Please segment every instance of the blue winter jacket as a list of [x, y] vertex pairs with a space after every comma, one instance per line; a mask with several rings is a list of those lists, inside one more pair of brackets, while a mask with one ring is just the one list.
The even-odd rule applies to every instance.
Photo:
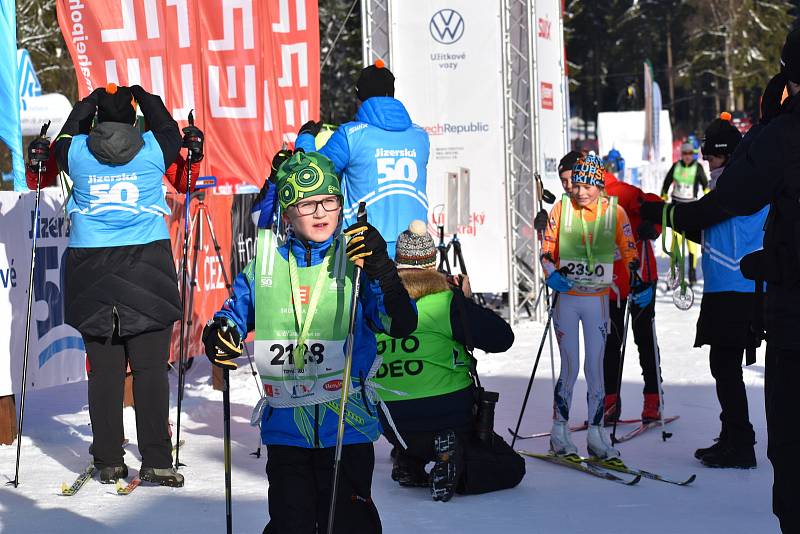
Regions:
[[[764, 225], [769, 209], [769, 205], [752, 215], [733, 217], [704, 230], [702, 236], [702, 266], [704, 278], [704, 293], [735, 291], [736, 292], [751, 293], [755, 291], [755, 281], [747, 279], [742, 275], [739, 264], [742, 257], [763, 247]], [[724, 181], [724, 174], [719, 178]]]
[[[346, 227], [356, 222], [356, 212], [360, 201], [365, 201], [368, 207], [370, 221], [387, 241], [390, 257], [394, 257], [395, 241], [398, 235], [407, 229], [410, 222], [416, 219], [427, 221], [428, 201], [426, 190], [428, 161], [430, 149], [428, 134], [420, 127], [413, 124], [406, 109], [400, 101], [391, 97], [372, 97], [362, 103], [356, 114], [356, 120], [342, 125], [319, 151], [334, 163], [337, 174], [341, 174], [345, 196], [344, 217]], [[316, 151], [314, 137], [309, 134], [300, 134], [295, 143], [295, 147], [310, 151]]]
[[[344, 444], [352, 444], [372, 442], [378, 439], [382, 431], [378, 418], [373, 395], [367, 395], [364, 386], [364, 381], [376, 357], [377, 347], [374, 331], [389, 332], [390, 319], [385, 309], [380, 284], [362, 275], [361, 292], [358, 305], [352, 368], [354, 391], [348, 403], [348, 413], [361, 422], [357, 425], [345, 424]], [[322, 403], [298, 408], [265, 408], [262, 416], [261, 435], [263, 443], [270, 445], [284, 445], [310, 448], [335, 447], [339, 414]], [[234, 322], [244, 341], [247, 333], [255, 329], [255, 257], [235, 279], [233, 287], [233, 296], [227, 300], [215, 317], [225, 317]], [[291, 238], [277, 250], [285, 260], [291, 251], [300, 267], [320, 264], [333, 241], [333, 237], [322, 243], [310, 242], [307, 246], [297, 238]], [[334, 401], [334, 405], [338, 408], [339, 401]], [[279, 306], [289, 303], [275, 303]]]

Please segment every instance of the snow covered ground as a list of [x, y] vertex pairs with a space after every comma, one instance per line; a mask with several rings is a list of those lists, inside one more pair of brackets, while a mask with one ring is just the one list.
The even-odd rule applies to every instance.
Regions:
[[[656, 430], [620, 445], [626, 463], [679, 478], [696, 472], [697, 481], [687, 488], [646, 480], [630, 488], [528, 458], [527, 475], [518, 488], [481, 496], [457, 496], [449, 503], [432, 502], [426, 489], [402, 489], [390, 480], [389, 445], [383, 440], [377, 442], [373, 492], [386, 533], [608, 533], [778, 533], [770, 502], [772, 471], [767, 458], [763, 390], [763, 352], [756, 364], [745, 369], [752, 421], [756, 431], [757, 470], [707, 470], [691, 456], [695, 448], [709, 445], [719, 431], [718, 408], [713, 381], [708, 369], [707, 350], [691, 348], [700, 299], [688, 313], [677, 310], [668, 296], [658, 293], [657, 328], [662, 351], [666, 414], [682, 416], [667, 428], [674, 436], [664, 443]], [[126, 531], [184, 533], [224, 532], [225, 518], [222, 452], [222, 394], [211, 389], [208, 362], [200, 357], [188, 374], [182, 436], [188, 443], [181, 453], [187, 485], [181, 489], [141, 487], [128, 497], [117, 496], [111, 487], [91, 482], [72, 498], [59, 496], [61, 481], [70, 481], [89, 462], [88, 448], [91, 438], [84, 382], [35, 392], [27, 398], [20, 488], [0, 487], [0, 530], [4, 533], [54, 533]], [[246, 369], [233, 374], [232, 403], [234, 532], [259, 533], [267, 521], [265, 461], [249, 455], [258, 445], [257, 431], [249, 426], [250, 411], [259, 393]], [[501, 392], [495, 427], [503, 432], [515, 423], [544, 326], [526, 322], [518, 327], [514, 349], [503, 355], [479, 356], [484, 387]], [[549, 431], [552, 399], [549, 352], [546, 345], [522, 428], [524, 432]], [[623, 417], [638, 417], [641, 407], [641, 379], [635, 349], [626, 358], [623, 389]], [[126, 436], [132, 440], [125, 460], [135, 470], [139, 465], [133, 410], [125, 410]], [[15, 446], [0, 447], [0, 480], [13, 479]], [[586, 418], [585, 385], [581, 379], [574, 396], [573, 412], [575, 422]], [[525, 449], [546, 452], [546, 438], [518, 442]], [[574, 435], [576, 443], [585, 454], [584, 433]]]

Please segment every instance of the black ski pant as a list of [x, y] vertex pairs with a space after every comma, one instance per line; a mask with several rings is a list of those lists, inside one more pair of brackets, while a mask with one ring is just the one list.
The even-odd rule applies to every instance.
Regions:
[[766, 354], [765, 379], [765, 397], [768, 440], [767, 454], [773, 466], [774, 475], [773, 494], [773, 512], [778, 518], [784, 534], [800, 532], [800, 509], [798, 505], [798, 482], [800, 478], [800, 463], [797, 458], [800, 451], [800, 427], [797, 420], [797, 381], [800, 376], [800, 350], [784, 349], [772, 347], [768, 342]]
[[716, 391], [721, 409], [720, 418], [722, 425], [721, 438], [734, 446], [751, 447], [755, 442], [755, 435], [749, 419], [748, 405], [745, 386], [743, 379], [742, 363], [745, 347], [727, 347], [712, 343], [710, 351], [710, 369], [716, 384]]
[[[638, 349], [640, 364], [644, 381], [643, 393], [658, 393], [658, 374], [656, 370], [655, 340], [653, 330], [653, 323], [655, 315], [655, 298], [645, 308], [633, 305], [630, 323], [630, 327], [633, 333], [633, 338]], [[619, 364], [621, 356], [621, 348], [624, 335], [624, 321], [627, 304], [627, 300], [617, 301], [609, 300], [610, 310], [610, 331], [607, 337], [604, 358], [604, 381], [606, 394], [617, 394], [619, 385]]]
[[111, 337], [103, 338], [83, 335], [90, 369], [88, 375], [88, 398], [93, 437], [91, 449], [96, 467], [117, 466], [123, 465], [123, 399], [126, 368], [129, 363], [132, 370], [138, 445], [142, 458], [142, 467], [167, 468], [172, 465], [171, 444], [168, 422], [169, 400], [169, 386], [167, 367], [172, 326], [161, 330], [121, 337], [115, 332]]
[[[325, 534], [327, 530], [333, 472], [335, 447], [323, 448], [307, 448], [279, 445], [267, 445], [267, 457], [266, 471], [269, 483], [268, 500], [270, 520], [264, 530], [263, 534]], [[374, 449], [372, 443], [344, 445], [342, 452], [336, 508], [333, 532], [341, 534], [381, 534], [382, 528], [378, 512], [371, 498], [371, 485], [374, 466]]]

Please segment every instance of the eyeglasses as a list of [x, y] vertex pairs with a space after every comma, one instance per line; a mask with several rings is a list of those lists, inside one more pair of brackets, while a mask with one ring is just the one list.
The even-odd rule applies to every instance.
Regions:
[[341, 207], [341, 199], [337, 196], [331, 196], [318, 201], [314, 200], [309, 200], [296, 203], [294, 206], [300, 216], [306, 216], [316, 213], [319, 205], [321, 205], [324, 211], [329, 212], [335, 211]]

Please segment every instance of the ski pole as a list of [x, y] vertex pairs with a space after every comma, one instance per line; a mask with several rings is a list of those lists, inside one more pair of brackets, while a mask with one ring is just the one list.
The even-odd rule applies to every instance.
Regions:
[[[360, 281], [362, 270], [361, 266], [355, 265], [352, 289], [349, 322], [343, 374], [342, 391], [338, 421], [337, 435], [334, 460], [333, 477], [331, 488], [330, 506], [328, 516], [327, 534], [333, 533], [336, 504], [345, 426], [345, 415], [349, 396], [352, 367], [352, 359], [354, 340], [355, 324], [360, 287]], [[358, 222], [367, 222], [366, 203], [360, 201], [357, 216]]]
[[[547, 330], [548, 339], [551, 369], [551, 381], [553, 392], [555, 392], [556, 383], [554, 361], [553, 337], [552, 330], [552, 323]], [[547, 297], [549, 302], [549, 291], [547, 291]], [[546, 284], [541, 284], [545, 287], [546, 287]]]
[[[664, 412], [664, 394], [662, 386], [662, 378], [660, 364], [660, 349], [657, 340], [657, 335], [654, 317], [654, 312], [651, 318], [651, 326], [653, 341], [654, 356], [656, 369], [656, 376], [659, 398], [659, 421], [662, 432], [662, 441], [666, 441], [668, 438], [672, 437], [672, 433], [665, 431]], [[649, 259], [649, 255], [650, 251], [647, 243], [643, 242], [644, 254], [648, 278], [651, 279], [651, 273]]]
[[226, 509], [226, 522], [227, 534], [232, 534], [232, 498], [231, 475], [231, 443], [230, 420], [230, 390], [229, 369], [224, 367], [223, 372], [223, 416], [224, 448], [224, 465], [225, 487]]
[[[17, 431], [17, 442], [15, 472], [14, 480], [8, 483], [17, 489], [19, 482], [19, 471], [21, 452], [21, 441], [23, 433], [24, 411], [27, 381], [27, 369], [30, 346], [30, 332], [33, 297], [33, 286], [36, 250], [36, 243], [39, 230], [39, 211], [42, 175], [44, 169], [42, 160], [37, 160], [37, 183], [35, 197], [34, 216], [32, 232], [32, 243], [28, 290], [28, 298], [26, 316], [26, 322], [21, 390], [20, 394], [19, 423]], [[41, 127], [40, 138], [44, 138], [50, 125], [50, 120]]]
[[513, 448], [518, 435], [518, 434], [531, 391], [535, 376], [546, 339], [549, 331], [553, 316], [554, 311], [557, 304], [560, 292], [556, 291], [554, 293], [553, 300], [548, 312], [548, 318], [546, 322], [544, 332], [539, 347], [522, 405], [512, 440], [511, 448]]
[[[176, 471], [182, 464], [179, 462], [182, 400], [184, 388], [186, 353], [189, 349], [186, 344], [187, 328], [186, 320], [191, 321], [191, 317], [186, 318], [186, 302], [187, 282], [190, 208], [192, 177], [191, 169], [193, 153], [190, 148], [187, 153], [187, 179], [184, 212], [184, 236], [182, 266], [181, 301], [181, 319], [179, 343], [178, 389], [177, 400], [176, 437], [175, 467]], [[193, 109], [188, 113], [188, 121], [190, 126], [194, 126]]]

